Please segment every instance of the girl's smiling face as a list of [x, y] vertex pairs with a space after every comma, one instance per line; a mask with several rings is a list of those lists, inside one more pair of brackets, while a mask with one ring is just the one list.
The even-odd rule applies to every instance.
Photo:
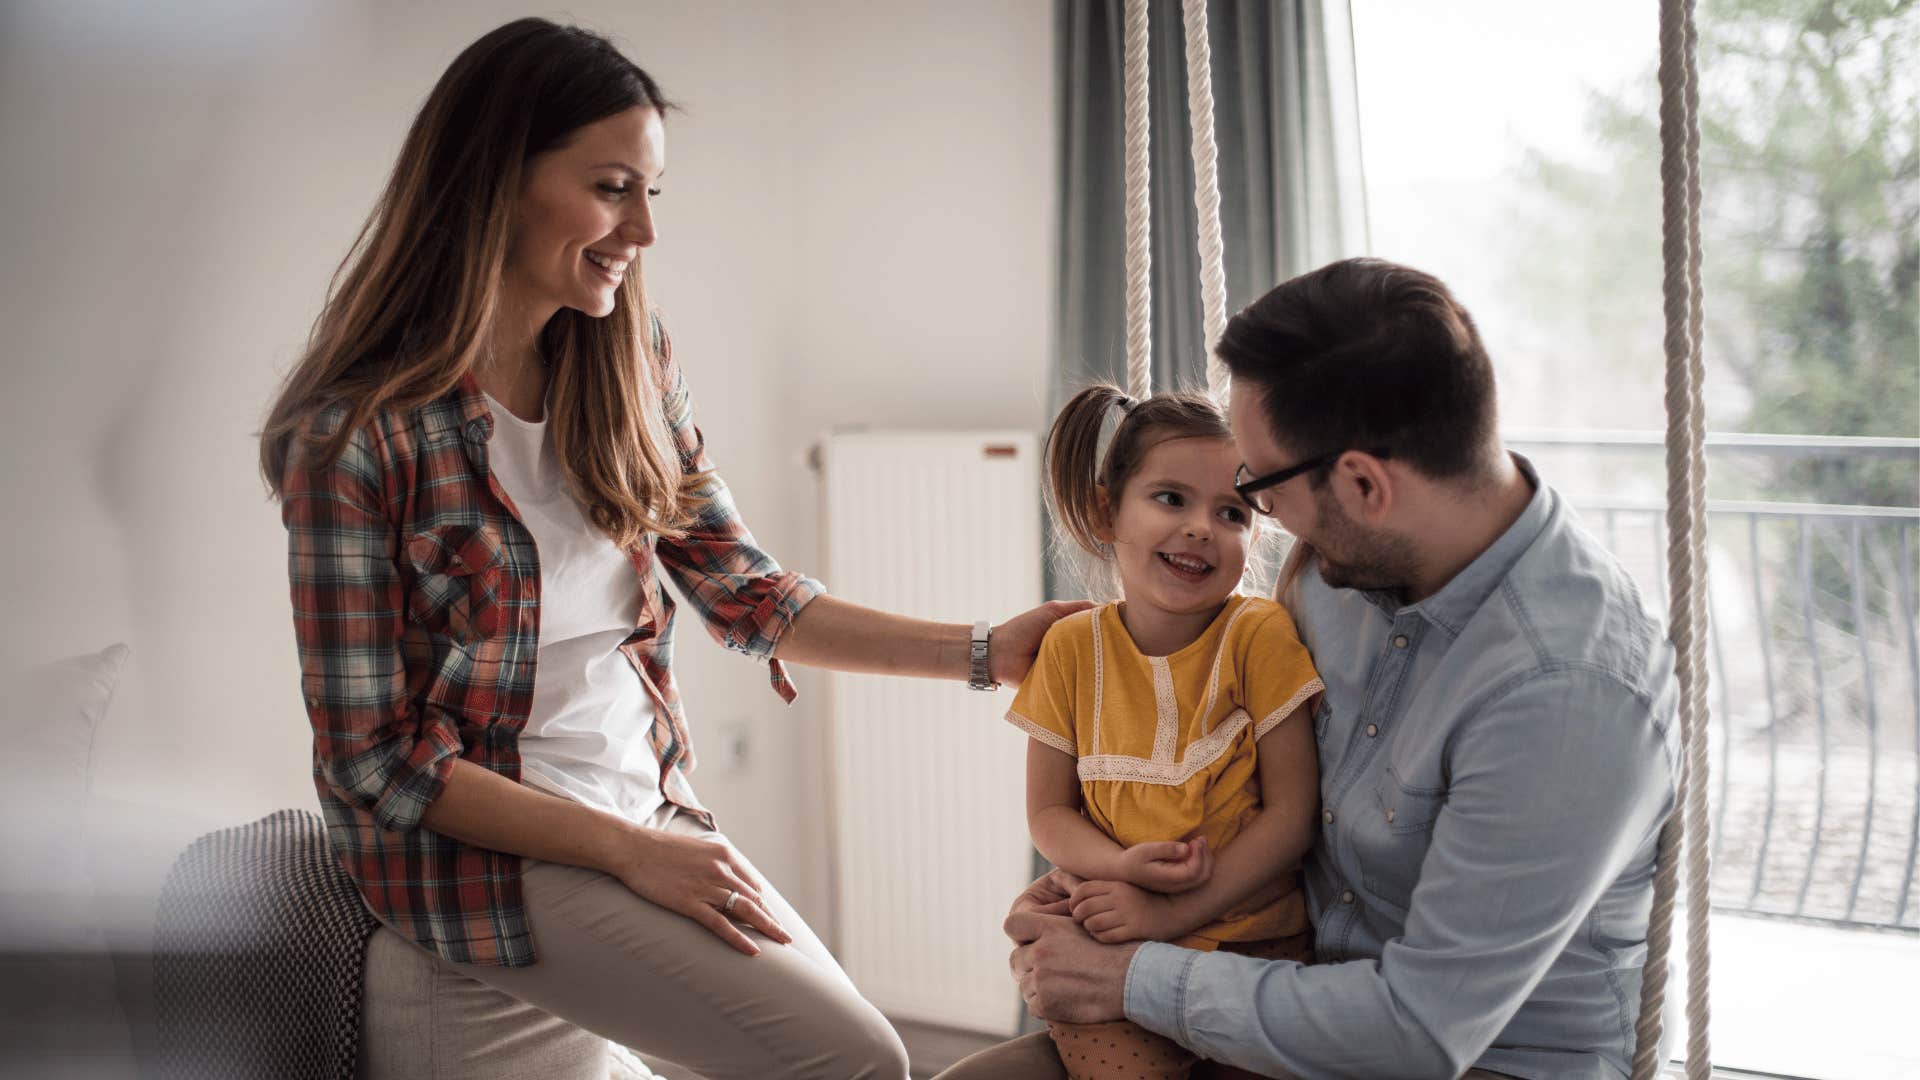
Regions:
[[1255, 529], [1250, 511], [1231, 486], [1241, 458], [1232, 441], [1208, 436], [1169, 439], [1152, 447], [1126, 482], [1109, 520], [1115, 562], [1129, 607], [1148, 607], [1170, 615], [1208, 614], [1226, 600], [1240, 583]]

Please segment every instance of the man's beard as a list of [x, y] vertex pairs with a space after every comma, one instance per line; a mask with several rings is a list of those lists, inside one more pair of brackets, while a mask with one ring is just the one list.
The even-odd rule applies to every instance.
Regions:
[[1363, 528], [1346, 515], [1325, 487], [1315, 492], [1320, 525], [1310, 543], [1317, 558], [1319, 575], [1330, 588], [1377, 591], [1405, 591], [1413, 585], [1417, 576], [1418, 559], [1411, 542], [1404, 537]]

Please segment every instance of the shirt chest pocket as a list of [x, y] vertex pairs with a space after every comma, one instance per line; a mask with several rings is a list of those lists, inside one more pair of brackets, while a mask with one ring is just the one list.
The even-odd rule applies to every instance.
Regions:
[[1359, 825], [1358, 845], [1364, 887], [1387, 903], [1406, 910], [1429, 846], [1434, 822], [1445, 801], [1445, 790], [1407, 785], [1390, 770], [1374, 780], [1371, 819]]
[[444, 635], [466, 649], [497, 634], [502, 624], [505, 575], [503, 546], [497, 532], [484, 525], [452, 525], [434, 527], [411, 535], [404, 550], [414, 575], [407, 600], [409, 617], [432, 633]]

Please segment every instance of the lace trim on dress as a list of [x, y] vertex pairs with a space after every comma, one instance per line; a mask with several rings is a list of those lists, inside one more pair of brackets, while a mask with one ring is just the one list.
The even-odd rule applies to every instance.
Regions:
[[1180, 761], [1157, 762], [1124, 755], [1096, 755], [1079, 758], [1076, 773], [1082, 781], [1101, 780], [1126, 780], [1179, 787], [1221, 757], [1231, 746], [1236, 736], [1252, 722], [1249, 714], [1242, 709], [1235, 709], [1219, 726], [1202, 738], [1189, 745], [1185, 758]]
[[1234, 624], [1255, 606], [1245, 598], [1239, 598], [1238, 607], [1229, 617], [1214, 655], [1208, 686], [1204, 711], [1201, 717], [1212, 716], [1217, 700], [1222, 659], [1227, 649], [1227, 645], [1230, 640]]
[[1097, 756], [1101, 751], [1101, 719], [1103, 708], [1103, 698], [1104, 680], [1103, 659], [1104, 652], [1101, 615], [1105, 608], [1095, 608], [1091, 619], [1094, 663], [1094, 694], [1091, 745], [1092, 752]]
[[1170, 665], [1166, 657], [1147, 657], [1152, 672], [1156, 706], [1156, 720], [1154, 742], [1150, 759], [1157, 763], [1173, 763], [1181, 727], [1179, 705]]
[[1315, 677], [1296, 691], [1287, 702], [1269, 714], [1259, 722], [1255, 729], [1254, 736], [1256, 741], [1270, 730], [1282, 722], [1302, 705], [1311, 696], [1324, 690], [1324, 684], [1320, 678]]
[[1038, 741], [1071, 756], [1077, 756], [1077, 748], [1060, 735], [1041, 726], [1019, 713], [1009, 710], [1005, 718], [1011, 723]]

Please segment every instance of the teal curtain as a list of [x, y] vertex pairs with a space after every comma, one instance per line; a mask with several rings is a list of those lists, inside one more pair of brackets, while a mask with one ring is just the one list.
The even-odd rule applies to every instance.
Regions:
[[[1368, 249], [1349, 9], [1342, 0], [1211, 0], [1209, 26], [1229, 315], [1285, 278]], [[1124, 246], [1123, 21], [1121, 0], [1058, 0], [1061, 218], [1058, 292], [1059, 340], [1052, 400], [1055, 407], [1091, 378], [1125, 383]], [[1178, 0], [1150, 0], [1153, 356], [1155, 388], [1206, 386], [1190, 131], [1187, 106], [1184, 32]]]

